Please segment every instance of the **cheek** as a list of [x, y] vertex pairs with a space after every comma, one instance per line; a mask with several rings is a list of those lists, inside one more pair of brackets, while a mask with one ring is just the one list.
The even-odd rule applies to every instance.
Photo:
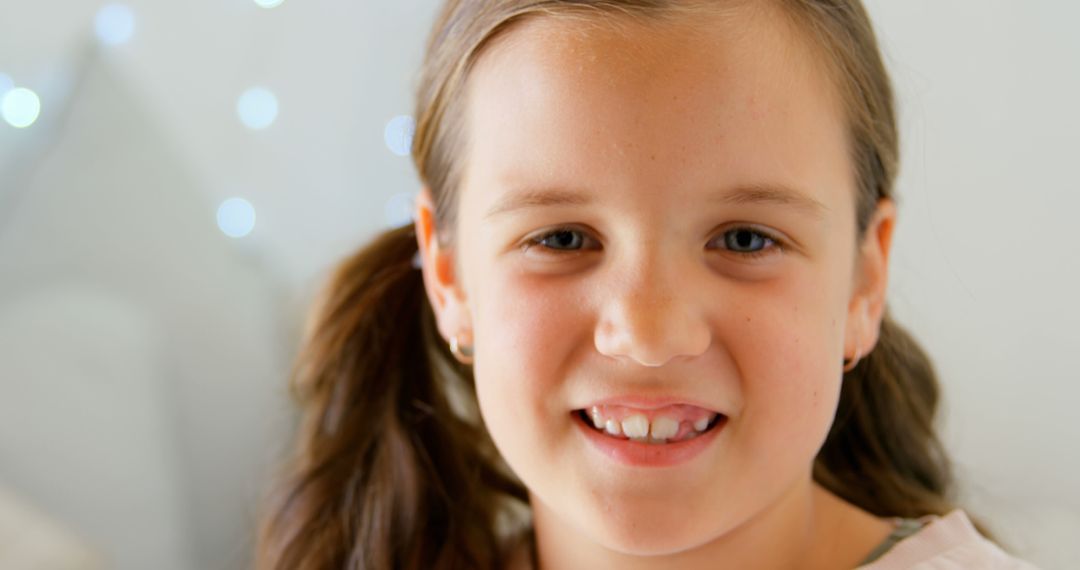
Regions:
[[489, 282], [479, 307], [476, 331], [491, 362], [505, 372], [513, 374], [518, 388], [559, 381], [559, 366], [569, 358], [568, 350], [580, 345], [585, 330], [584, 311], [570, 288], [539, 283], [535, 280], [511, 275], [501, 275]]
[[[770, 310], [761, 310], [762, 305], [751, 315], [746, 315], [754, 332], [745, 336], [743, 349], [745, 357], [742, 363], [743, 392], [745, 396], [746, 429], [750, 432], [748, 445], [796, 456], [799, 462], [808, 461], [814, 457], [822, 445], [832, 423], [838, 401], [841, 381], [839, 329], [836, 325], [835, 303], [812, 298], [804, 292], [780, 297], [773, 297]], [[801, 291], [813, 291], [822, 289], [806, 288]]]
[[540, 432], [552, 429], [554, 414], [570, 413], [560, 395], [560, 379], [565, 377], [565, 371], [560, 368], [569, 360], [567, 350], [573, 341], [568, 333], [574, 329], [571, 321], [580, 318], [580, 312], [574, 303], [554, 294], [557, 288], [532, 286], [524, 279], [503, 276], [487, 279], [484, 290], [479, 292], [474, 328], [476, 355], [474, 370], [481, 410], [497, 444], [538, 446]]

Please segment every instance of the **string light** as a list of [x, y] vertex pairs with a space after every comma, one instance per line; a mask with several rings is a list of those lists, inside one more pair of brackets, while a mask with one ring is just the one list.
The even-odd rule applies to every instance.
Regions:
[[276, 96], [270, 90], [260, 87], [254, 87], [245, 91], [239, 98], [237, 104], [237, 112], [242, 123], [250, 129], [259, 130], [269, 127], [276, 119], [279, 110]]
[[384, 139], [387, 146], [393, 153], [399, 156], [407, 156], [411, 154], [411, 149], [413, 137], [415, 130], [415, 120], [410, 116], [401, 115], [395, 117], [388, 122], [384, 131]]
[[95, 20], [95, 30], [98, 37], [101, 42], [108, 45], [118, 45], [128, 42], [133, 35], [135, 27], [135, 16], [130, 7], [122, 4], [108, 4], [98, 10]]
[[415, 193], [405, 192], [400, 192], [390, 197], [384, 207], [384, 217], [387, 227], [394, 228], [406, 225], [410, 225], [413, 223], [414, 209], [414, 201]]
[[217, 223], [222, 232], [229, 237], [238, 238], [244, 237], [251, 233], [255, 225], [255, 210], [251, 203], [244, 199], [235, 197], [226, 200], [220, 205], [217, 211]]
[[40, 100], [36, 93], [29, 89], [20, 87], [9, 89], [0, 101], [0, 114], [7, 123], [17, 128], [24, 128], [30, 126], [38, 119], [41, 109]]

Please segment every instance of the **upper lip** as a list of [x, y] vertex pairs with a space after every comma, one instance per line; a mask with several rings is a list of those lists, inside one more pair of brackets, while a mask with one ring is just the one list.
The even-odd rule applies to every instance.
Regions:
[[625, 395], [597, 399], [587, 404], [583, 409], [588, 410], [595, 406], [622, 406], [644, 410], [653, 410], [673, 405], [692, 405], [716, 413], [722, 413], [719, 407], [693, 398], [674, 396], [659, 396]]

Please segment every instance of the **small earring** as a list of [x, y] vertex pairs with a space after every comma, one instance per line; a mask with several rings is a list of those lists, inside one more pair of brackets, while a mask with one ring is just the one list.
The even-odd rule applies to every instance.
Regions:
[[458, 335], [454, 335], [450, 341], [450, 350], [459, 361], [464, 364], [472, 364], [474, 351], [472, 346], [470, 345], [463, 346], [459, 344]]
[[856, 332], [855, 351], [851, 359], [843, 358], [843, 372], [846, 373], [851, 372], [856, 366], [861, 358], [862, 357], [858, 332]]
[[851, 359], [843, 358], [843, 371], [846, 373], [851, 372], [856, 366], [861, 358], [860, 349], [858, 345], [858, 340], [856, 340], [856, 349], [854, 354]]

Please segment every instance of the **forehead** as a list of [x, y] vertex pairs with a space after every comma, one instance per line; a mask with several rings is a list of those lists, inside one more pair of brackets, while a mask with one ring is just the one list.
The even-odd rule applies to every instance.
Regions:
[[474, 193], [473, 202], [498, 201], [502, 193], [524, 185], [584, 189], [618, 196], [619, 189], [665, 188], [665, 193], [715, 190], [718, 185], [772, 185], [803, 188], [820, 202], [835, 202], [852, 190], [845, 121], [837, 93], [821, 63], [795, 28], [775, 12], [733, 8], [649, 21], [613, 15], [575, 19], [562, 16], [533, 18], [520, 23], [490, 45], [470, 74], [466, 107], [466, 156], [462, 190]]

